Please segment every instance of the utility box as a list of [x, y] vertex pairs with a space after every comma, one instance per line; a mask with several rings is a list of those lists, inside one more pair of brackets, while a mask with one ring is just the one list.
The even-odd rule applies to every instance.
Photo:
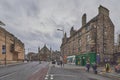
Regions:
[[89, 52], [87, 53], [76, 55], [75, 59], [76, 57], [76, 65], [85, 66], [86, 64], [86, 62], [90, 62], [91, 65], [92, 63], [96, 62], [96, 53], [92, 52]]

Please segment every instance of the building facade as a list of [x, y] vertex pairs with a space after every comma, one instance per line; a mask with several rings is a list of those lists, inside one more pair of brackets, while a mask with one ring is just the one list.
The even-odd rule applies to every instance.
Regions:
[[51, 50], [48, 49], [46, 45], [44, 45], [44, 47], [40, 49], [39, 47], [38, 50], [38, 59], [42, 61], [50, 61], [51, 59]]
[[120, 33], [118, 36], [117, 42], [114, 46], [114, 62], [116, 63], [120, 63]]
[[52, 51], [51, 54], [51, 59], [53, 60], [60, 61], [60, 57], [61, 55], [60, 51]]
[[114, 25], [111, 20], [109, 16], [109, 10], [106, 8], [102, 6], [99, 6], [98, 11], [98, 15], [94, 17], [94, 18], [87, 22], [86, 15], [87, 14], [83, 14], [82, 19], [82, 25], [80, 29], [78, 30], [74, 30], [74, 27], [71, 28], [70, 33], [70, 37], [67, 37], [67, 35], [65, 32], [62, 42], [60, 49], [61, 47], [61, 51], [64, 56], [76, 55], [81, 54], [85, 54], [87, 52], [95, 52], [100, 58], [99, 63], [102, 62], [112, 61], [113, 60], [114, 46]]
[[27, 55], [27, 60], [30, 61], [38, 61], [38, 57], [37, 53], [33, 52], [29, 52]]
[[19, 61], [23, 61], [24, 59], [25, 50], [24, 47], [24, 43], [23, 43], [17, 38], [12, 34], [6, 30], [4, 28], [0, 27], [0, 63], [6, 63], [4, 62], [9, 63]]

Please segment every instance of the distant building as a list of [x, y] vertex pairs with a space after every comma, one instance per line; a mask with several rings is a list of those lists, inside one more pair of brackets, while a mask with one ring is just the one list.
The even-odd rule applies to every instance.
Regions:
[[[22, 42], [12, 34], [0, 26], [0, 63], [6, 63], [4, 62], [9, 63], [10, 63], [18, 61], [23, 61], [24, 59], [25, 50], [24, 47], [24, 43]], [[0, 21], [0, 25], [5, 25], [5, 24]]]
[[44, 45], [44, 47], [40, 49], [39, 47], [38, 50], [38, 59], [42, 61], [50, 61], [51, 59], [51, 50], [48, 49], [46, 45]]
[[114, 62], [120, 63], [120, 33], [118, 36], [118, 40], [116, 44], [114, 46]]
[[118, 36], [118, 52], [120, 52], [120, 33]]
[[61, 55], [60, 51], [52, 51], [52, 56], [51, 54], [52, 58], [51, 56], [52, 60], [60, 61], [60, 57]]
[[96, 54], [100, 57], [100, 61], [98, 61], [102, 63], [104, 62], [108, 62], [113, 61], [114, 45], [114, 25], [111, 20], [109, 16], [109, 10], [106, 8], [102, 6], [99, 6], [98, 11], [98, 15], [94, 17], [94, 18], [87, 22], [86, 15], [85, 13], [82, 17], [82, 27], [78, 30], [74, 30], [74, 26], [71, 28], [70, 33], [70, 37], [67, 37], [67, 36], [66, 32], [62, 41], [61, 48], [60, 46], [62, 54], [64, 54], [64, 56], [76, 55], [81, 54], [85, 54], [87, 52], [96, 52]]
[[27, 55], [27, 59], [30, 61], [37, 61], [38, 60], [38, 56], [37, 53], [31, 52], [30, 51]]

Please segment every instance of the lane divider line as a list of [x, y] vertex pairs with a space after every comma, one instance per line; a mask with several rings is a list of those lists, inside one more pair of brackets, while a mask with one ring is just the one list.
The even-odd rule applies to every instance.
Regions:
[[51, 76], [50, 79], [53, 80], [53, 75], [49, 75]]
[[2, 79], [6, 77], [10, 76], [16, 73], [17, 72], [13, 72], [13, 73], [8, 74], [0, 77], [0, 79]]
[[49, 75], [46, 75], [45, 78], [45, 80], [48, 80]]

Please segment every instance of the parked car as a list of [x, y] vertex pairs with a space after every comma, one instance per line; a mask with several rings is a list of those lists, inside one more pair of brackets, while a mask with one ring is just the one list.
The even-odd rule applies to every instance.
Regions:
[[55, 64], [56, 63], [55, 60], [52, 60], [52, 64]]
[[57, 65], [60, 65], [60, 61], [57, 61]]
[[120, 64], [117, 65], [113, 68], [115, 68], [115, 72], [120, 73]]

